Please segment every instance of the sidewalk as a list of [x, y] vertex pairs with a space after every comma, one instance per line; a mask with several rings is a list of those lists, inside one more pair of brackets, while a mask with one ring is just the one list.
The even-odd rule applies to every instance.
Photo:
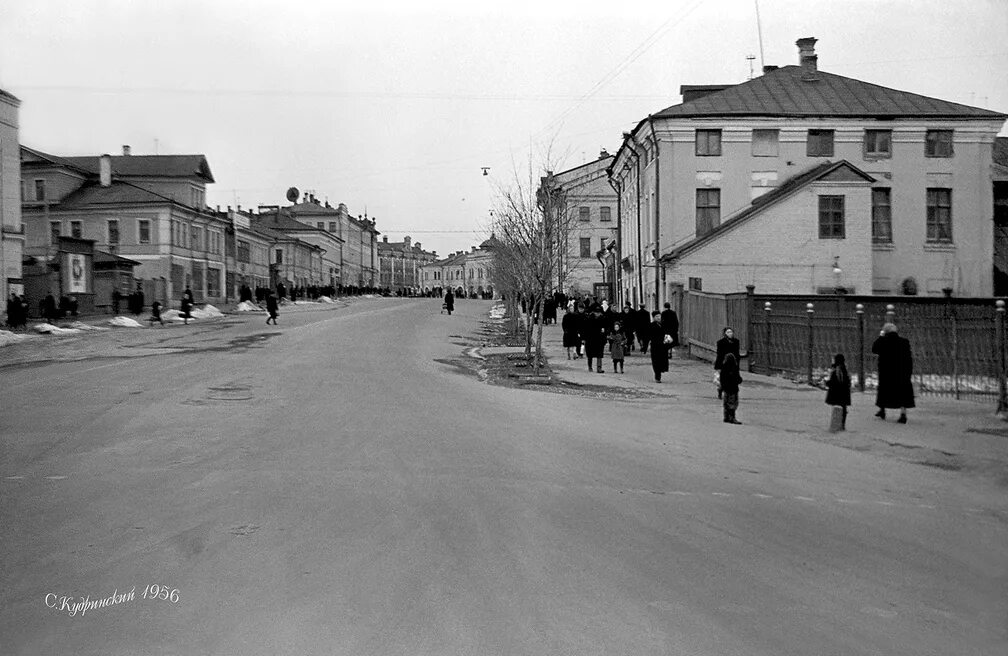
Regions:
[[[825, 390], [782, 378], [749, 373], [743, 367], [738, 416], [744, 425], [740, 427], [721, 427], [722, 409], [714, 388], [712, 363], [688, 357], [684, 349], [676, 349], [660, 384], [654, 381], [649, 355], [636, 351], [627, 353], [623, 375], [612, 373], [612, 362], [607, 349], [603, 361], [603, 373], [589, 372], [586, 358], [568, 360], [562, 341], [560, 322], [543, 327], [543, 351], [555, 381], [577, 386], [590, 386], [627, 396], [644, 398], [665, 397], [669, 403], [710, 416], [712, 429], [737, 430], [742, 433], [761, 429], [805, 436], [811, 439], [861, 451], [881, 452], [902, 459], [942, 469], [983, 471], [1008, 486], [1008, 424], [995, 416], [992, 404], [918, 395], [917, 407], [908, 411], [909, 423], [903, 426], [895, 422], [898, 411], [884, 421], [875, 417], [874, 392], [854, 392], [846, 432], [828, 433], [829, 407], [825, 403]], [[499, 348], [496, 352], [520, 352], [524, 349]]]

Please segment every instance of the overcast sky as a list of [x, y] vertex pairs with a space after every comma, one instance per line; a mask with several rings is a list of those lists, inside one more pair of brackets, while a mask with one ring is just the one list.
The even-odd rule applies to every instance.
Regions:
[[[761, 57], [754, 0], [568, 1], [510, 2], [424, 0], [416, 3], [228, 0], [1, 0], [0, 5], [0, 87], [20, 97], [21, 143], [57, 155], [115, 154], [127, 143], [135, 154], [205, 153], [217, 182], [207, 190], [210, 205], [278, 204], [291, 185], [377, 219], [377, 228], [394, 241], [406, 235], [443, 255], [481, 241], [493, 184], [551, 149], [555, 171], [593, 160], [603, 147], [615, 153], [622, 135], [646, 115], [680, 102], [680, 84], [738, 83], [749, 78], [748, 54], [758, 75]], [[904, 90], [1008, 113], [1008, 0], [759, 0], [765, 64], [797, 64], [796, 38], [815, 36], [820, 69]]]

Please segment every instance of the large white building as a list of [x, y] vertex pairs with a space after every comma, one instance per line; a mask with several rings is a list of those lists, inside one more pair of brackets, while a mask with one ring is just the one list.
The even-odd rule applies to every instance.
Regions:
[[[0, 89], [0, 312], [5, 313], [5, 302], [11, 292], [22, 293], [22, 264], [24, 237], [21, 214], [20, 183], [20, 163], [18, 125], [19, 99]], [[3, 314], [0, 318], [5, 322], [7, 317]]]
[[820, 71], [814, 49], [816, 38], [799, 39], [799, 65], [766, 67], [762, 76], [737, 85], [682, 86], [683, 102], [643, 119], [625, 138], [608, 171], [617, 190], [621, 225], [619, 244], [620, 299], [656, 308], [686, 288], [718, 292], [740, 291], [751, 284], [761, 293], [816, 293], [840, 286], [855, 294], [915, 293], [937, 295], [949, 287], [959, 296], [989, 296], [993, 292], [995, 248], [992, 209], [994, 202], [992, 147], [1007, 115], [902, 91]]

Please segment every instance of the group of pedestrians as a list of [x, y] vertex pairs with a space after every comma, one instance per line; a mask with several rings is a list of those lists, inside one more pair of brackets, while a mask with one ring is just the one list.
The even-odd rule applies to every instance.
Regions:
[[613, 373], [623, 373], [626, 355], [635, 350], [635, 338], [642, 356], [650, 348], [652, 366], [656, 383], [661, 381], [661, 375], [668, 371], [670, 353], [678, 344], [678, 319], [670, 304], [665, 304], [665, 312], [648, 312], [643, 305], [635, 312], [629, 304], [624, 307], [622, 312], [615, 312], [608, 304], [570, 300], [561, 322], [563, 334], [563, 345], [567, 352], [567, 359], [587, 358], [588, 371], [604, 373], [602, 362], [607, 344], [613, 364]]
[[6, 302], [6, 322], [8, 327], [12, 330], [18, 330], [24, 328], [27, 324], [27, 320], [29, 308], [28, 302], [23, 294], [19, 295], [12, 292]]

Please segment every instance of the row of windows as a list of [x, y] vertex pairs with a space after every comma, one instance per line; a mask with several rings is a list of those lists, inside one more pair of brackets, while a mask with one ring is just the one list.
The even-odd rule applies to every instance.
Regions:
[[[945, 188], [927, 188], [926, 193], [926, 240], [930, 243], [952, 243], [952, 190]], [[818, 212], [819, 239], [845, 239], [845, 217], [844, 196], [834, 195], [820, 195], [819, 199]], [[891, 188], [874, 188], [872, 192], [872, 238], [874, 243], [891, 244], [893, 239], [892, 225]], [[698, 237], [707, 234], [720, 224], [720, 189], [696, 189], [696, 233]], [[582, 239], [582, 257], [585, 257], [585, 239]]]
[[[594, 253], [592, 250], [590, 237], [582, 237], [579, 239], [580, 257], [583, 258], [590, 258], [594, 257]], [[600, 239], [599, 250], [604, 250], [607, 246], [607, 237], [601, 237]]]
[[[469, 273], [468, 277], [470, 280], [477, 279], [483, 280], [484, 276], [484, 269], [480, 268], [478, 269], [469, 269]], [[423, 274], [423, 279], [426, 280], [430, 278], [434, 280], [442, 280], [442, 272], [437, 270], [432, 272], [424, 271]], [[464, 278], [464, 270], [456, 270], [448, 272], [448, 279], [460, 280]]]
[[[121, 243], [120, 234], [120, 221], [116, 219], [108, 219], [106, 223], [105, 242], [110, 245], [117, 245]], [[150, 220], [137, 220], [137, 244], [151, 244]], [[54, 245], [58, 243], [58, 239], [62, 234], [62, 221], [50, 221], [50, 243]], [[81, 220], [70, 221], [70, 236], [74, 238], [82, 238], [83, 228]]]
[[[865, 129], [862, 147], [863, 154], [866, 159], [879, 159], [892, 157], [892, 129]], [[953, 130], [936, 129], [926, 131], [924, 146], [925, 157], [949, 158], [953, 156]], [[806, 154], [811, 157], [830, 157], [834, 155], [834, 143], [835, 131], [831, 129], [811, 129], [807, 131]], [[752, 155], [773, 157], [779, 155], [779, 129], [752, 129]], [[722, 156], [722, 129], [697, 129], [695, 133], [695, 155], [700, 156]]]
[[[603, 222], [611, 222], [612, 219], [611, 206], [601, 206], [599, 209], [599, 219]], [[590, 207], [586, 206], [579, 206], [579, 220], [583, 222], [589, 222], [591, 217]]]

